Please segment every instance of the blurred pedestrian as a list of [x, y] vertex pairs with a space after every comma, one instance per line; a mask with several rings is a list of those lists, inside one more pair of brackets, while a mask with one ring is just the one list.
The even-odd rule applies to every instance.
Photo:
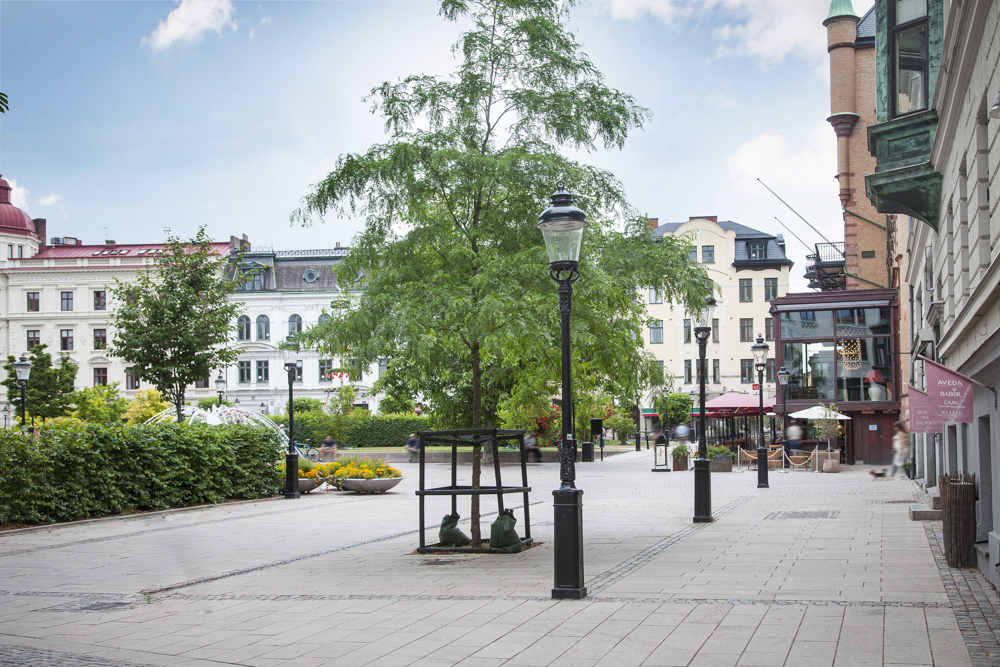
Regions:
[[543, 455], [537, 442], [537, 437], [533, 434], [527, 433], [524, 438], [524, 447], [529, 456], [533, 456], [536, 457], [534, 462], [542, 462]]
[[910, 455], [910, 440], [909, 435], [903, 422], [897, 420], [894, 424], [893, 451], [894, 455], [889, 477], [891, 479], [895, 477], [898, 470], [902, 470], [905, 473], [897, 479], [908, 479], [904, 466], [909, 463]]
[[408, 439], [403, 449], [410, 454], [408, 462], [412, 464], [414, 454], [419, 451], [419, 440], [415, 434], [410, 434]]
[[320, 452], [320, 461], [327, 461], [327, 455], [329, 455], [330, 462], [336, 458], [337, 444], [332, 436], [328, 435], [321, 443]]

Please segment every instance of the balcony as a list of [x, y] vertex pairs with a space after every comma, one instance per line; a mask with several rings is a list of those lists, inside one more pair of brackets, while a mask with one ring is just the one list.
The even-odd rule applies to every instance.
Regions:
[[815, 243], [815, 253], [806, 256], [808, 263], [804, 277], [808, 279], [810, 288], [819, 289], [824, 292], [831, 291], [840, 291], [846, 289], [845, 256], [845, 243], [840, 241], [835, 243]]

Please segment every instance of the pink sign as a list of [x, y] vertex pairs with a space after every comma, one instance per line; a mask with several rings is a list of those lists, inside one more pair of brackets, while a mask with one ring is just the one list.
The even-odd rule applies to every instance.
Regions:
[[943, 430], [941, 422], [933, 422], [929, 419], [927, 394], [911, 386], [908, 388], [909, 402], [910, 428], [910, 433], [939, 433]]
[[924, 358], [928, 405], [928, 418], [934, 421], [946, 423], [969, 423], [973, 421], [973, 383], [969, 378], [929, 359]]

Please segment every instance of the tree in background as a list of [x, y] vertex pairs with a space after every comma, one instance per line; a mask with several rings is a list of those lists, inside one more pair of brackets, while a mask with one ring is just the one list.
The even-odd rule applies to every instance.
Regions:
[[660, 422], [666, 427], [671, 430], [679, 424], [690, 422], [693, 403], [691, 396], [686, 393], [676, 392], [658, 396], [654, 403]]
[[[294, 412], [297, 414], [312, 411], [322, 411], [323, 407], [322, 401], [312, 398], [304, 397], [294, 398]], [[285, 411], [288, 412], [288, 403], [286, 400], [285, 405]]]
[[[29, 379], [26, 388], [26, 409], [29, 414], [42, 420], [68, 415], [73, 410], [74, 392], [74, 384], [78, 366], [65, 354], [60, 355], [58, 366], [53, 367], [51, 354], [46, 351], [47, 345], [36, 345], [28, 354], [28, 358], [32, 365]], [[7, 356], [7, 362], [4, 367], [7, 375], [2, 383], [6, 390], [9, 402], [15, 407], [16, 414], [20, 416], [20, 387], [17, 382], [14, 364], [17, 359], [13, 356]]]
[[415, 403], [412, 397], [389, 394], [380, 399], [378, 410], [380, 414], [403, 414], [414, 413], [415, 409]]
[[[649, 378], [651, 358], [642, 352], [641, 333], [646, 311], [635, 297], [637, 287], [658, 287], [666, 300], [697, 310], [708, 291], [707, 273], [689, 258], [687, 241], [670, 237], [654, 240], [647, 225], [628, 204], [620, 183], [609, 172], [579, 163], [558, 151], [622, 147], [630, 130], [640, 127], [650, 115], [633, 98], [609, 87], [563, 22], [571, 3], [559, 0], [440, 0], [441, 15], [469, 26], [453, 49], [459, 64], [451, 77], [414, 75], [396, 83], [384, 82], [372, 90], [373, 111], [384, 116], [388, 140], [361, 154], [340, 155], [334, 171], [314, 188], [291, 220], [305, 223], [329, 213], [366, 219], [366, 226], [336, 270], [341, 286], [364, 287], [359, 301], [303, 334], [301, 339], [330, 355], [349, 355], [364, 367], [385, 356], [397, 362], [390, 368], [413, 394], [428, 398], [437, 420], [447, 415], [454, 425], [478, 428], [495, 421], [502, 402], [535, 405], [551, 396], [551, 382], [559, 380], [559, 320], [556, 291], [536, 219], [558, 181], [564, 178], [589, 214], [579, 281], [575, 287], [573, 323], [574, 378], [614, 386], [620, 376]], [[479, 496], [472, 496], [472, 544], [480, 545]], [[480, 485], [480, 445], [473, 447], [472, 487]]]
[[150, 388], [137, 391], [135, 396], [130, 402], [128, 407], [123, 416], [130, 424], [141, 424], [172, 405], [164, 400], [162, 395], [158, 390]]
[[115, 382], [108, 385], [99, 385], [83, 388], [74, 392], [72, 401], [78, 406], [73, 416], [81, 420], [94, 423], [120, 423], [129, 406], [129, 401], [118, 394], [119, 383]]
[[334, 415], [348, 415], [354, 411], [354, 406], [357, 396], [357, 389], [352, 385], [346, 385], [331, 392], [329, 403], [329, 412]]
[[187, 387], [210, 376], [213, 370], [227, 366], [236, 360], [237, 352], [231, 345], [236, 319], [242, 309], [242, 304], [228, 301], [239, 283], [226, 256], [220, 256], [214, 249], [203, 225], [192, 240], [186, 241], [174, 236], [168, 237], [165, 253], [155, 256], [155, 265], [137, 273], [134, 284], [117, 281], [113, 293], [115, 308], [111, 320], [115, 335], [108, 353], [132, 365], [140, 378], [156, 387], [168, 401], [176, 407], [178, 422], [183, 420], [182, 410]]

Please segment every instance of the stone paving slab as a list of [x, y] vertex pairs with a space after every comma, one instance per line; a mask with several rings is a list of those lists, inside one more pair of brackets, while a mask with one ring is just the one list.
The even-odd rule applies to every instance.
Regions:
[[[407, 479], [384, 497], [315, 492], [295, 501], [270, 501], [0, 535], [0, 665], [275, 665], [364, 665], [661, 666], [964, 665], [998, 664], [996, 611], [1000, 602], [988, 584], [941, 570], [934, 548], [933, 522], [909, 522], [906, 505], [917, 496], [910, 482], [872, 482], [865, 469], [846, 466], [841, 474], [771, 473], [771, 489], [756, 489], [756, 473], [712, 474], [715, 523], [692, 524], [692, 473], [650, 474], [651, 454], [645, 450], [577, 466], [584, 502], [587, 583], [592, 595], [583, 601], [552, 601], [552, 490], [557, 484], [558, 466], [544, 463], [530, 469], [532, 534], [540, 544], [517, 555], [416, 555], [416, 466], [402, 465]], [[447, 484], [448, 466], [429, 466], [428, 484]], [[446, 499], [428, 501], [430, 522], [448, 511]], [[495, 500], [485, 497], [484, 513], [496, 512]]]

